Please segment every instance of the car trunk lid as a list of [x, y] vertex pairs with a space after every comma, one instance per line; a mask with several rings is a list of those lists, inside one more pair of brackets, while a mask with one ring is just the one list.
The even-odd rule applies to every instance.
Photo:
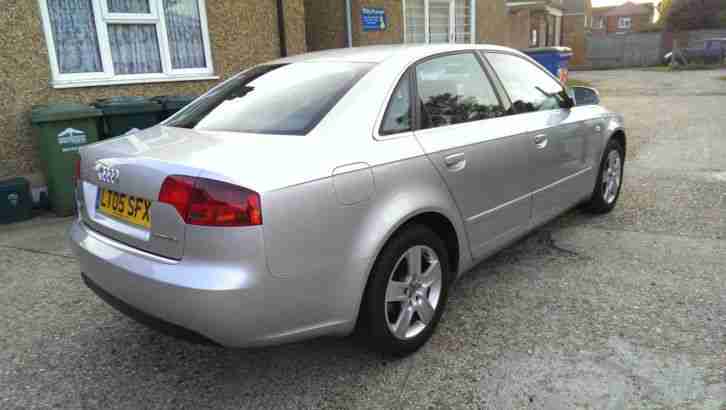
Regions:
[[[298, 172], [275, 172], [280, 163], [292, 164], [301, 158], [314, 158], [318, 150], [310, 144], [310, 139], [297, 136], [215, 132], [158, 126], [131, 135], [90, 145], [81, 150], [81, 180], [79, 184], [80, 215], [83, 221], [91, 228], [104, 235], [136, 248], [161, 256], [177, 260], [183, 257], [186, 225], [182, 217], [174, 206], [157, 201], [163, 182], [169, 175], [182, 175], [223, 181], [261, 193], [265, 191], [299, 183], [325, 174], [329, 165], [322, 161], [313, 162], [313, 166], [305, 166]], [[123, 212], [140, 215], [149, 210], [150, 227], [135, 224], [117, 215], [104, 212], [103, 205], [117, 199], [101, 196], [104, 189], [124, 196], [140, 209], [132, 212], [125, 206]]]

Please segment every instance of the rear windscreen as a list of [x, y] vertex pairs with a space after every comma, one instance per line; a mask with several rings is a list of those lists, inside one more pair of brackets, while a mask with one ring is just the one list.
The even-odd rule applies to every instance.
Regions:
[[163, 125], [205, 131], [223, 131], [271, 134], [281, 134], [302, 135], [307, 134], [373, 65], [365, 63], [328, 62], [301, 62], [289, 64], [259, 66], [241, 73], [222, 83], [166, 121]]

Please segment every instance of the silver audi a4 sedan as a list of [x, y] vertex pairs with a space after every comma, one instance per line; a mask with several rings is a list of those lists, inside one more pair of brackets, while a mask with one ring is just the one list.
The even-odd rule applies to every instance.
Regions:
[[158, 126], [82, 148], [77, 173], [78, 216], [69, 233], [86, 284], [108, 303], [145, 324], [195, 340], [236, 347], [274, 344], [325, 335], [360, 334], [372, 348], [392, 354], [408, 354], [427, 342], [442, 314], [452, 282], [476, 263], [573, 206], [580, 204], [598, 214], [612, 210], [619, 196], [626, 145], [622, 117], [600, 106], [596, 90], [581, 88], [569, 90], [533, 60], [512, 49], [483, 45], [406, 46], [402, 45], [333, 50], [285, 58], [250, 68], [222, 83]]

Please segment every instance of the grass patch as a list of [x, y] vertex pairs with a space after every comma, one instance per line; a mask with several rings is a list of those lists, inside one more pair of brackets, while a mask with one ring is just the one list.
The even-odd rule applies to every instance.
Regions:
[[574, 87], [578, 86], [585, 87], [592, 87], [591, 83], [586, 81], [573, 79], [569, 79], [567, 82], [567, 86], [570, 87]]
[[641, 68], [641, 70], [646, 71], [665, 72], [671, 72], [675, 71], [671, 69], [670, 66], [664, 66], [659, 66], [647, 67]]
[[672, 68], [668, 65], [641, 68], [641, 70], [647, 71], [666, 72], [692, 71], [709, 70], [714, 70], [726, 68], [726, 65], [718, 64], [691, 63], [684, 66], [682, 65]]

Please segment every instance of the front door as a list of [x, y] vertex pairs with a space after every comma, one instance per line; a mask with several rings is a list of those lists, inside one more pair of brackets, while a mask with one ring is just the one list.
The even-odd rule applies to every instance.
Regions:
[[415, 135], [426, 153], [443, 178], [456, 202], [465, 224], [473, 256], [479, 258], [526, 230], [529, 225], [531, 203], [526, 124], [506, 115], [510, 112], [508, 101], [495, 90], [478, 55], [472, 51], [436, 56], [416, 64], [415, 71], [418, 126]]
[[543, 69], [521, 57], [506, 53], [487, 53], [486, 57], [492, 65], [509, 96], [517, 113], [518, 120], [529, 125], [529, 142], [528, 147], [533, 197], [532, 220], [534, 225], [553, 217], [584, 198], [593, 188], [594, 174], [593, 157], [598, 139], [594, 137], [593, 130], [597, 129], [597, 125], [591, 120], [587, 109], [570, 109], [565, 98], [563, 86]]

